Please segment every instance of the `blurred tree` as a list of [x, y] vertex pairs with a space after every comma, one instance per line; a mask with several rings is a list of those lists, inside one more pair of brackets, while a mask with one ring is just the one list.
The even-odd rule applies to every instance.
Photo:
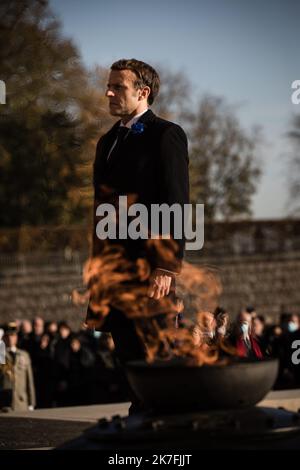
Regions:
[[82, 65], [78, 51], [71, 41], [62, 37], [59, 23], [48, 8], [48, 2], [44, 0], [3, 0], [0, 5], [0, 78], [6, 82], [7, 96], [7, 104], [1, 107], [0, 126], [0, 168], [4, 178], [0, 191], [0, 226], [11, 226], [49, 224], [78, 223], [85, 221], [92, 205], [91, 168], [96, 140], [103, 129], [106, 115], [103, 111], [104, 98], [93, 84], [93, 73], [88, 73]]
[[240, 126], [232, 111], [226, 107], [221, 99], [210, 96], [206, 96], [200, 101], [197, 112], [186, 115], [186, 119], [189, 124], [187, 128], [189, 136], [190, 152], [191, 203], [205, 203], [205, 215], [208, 220], [221, 219], [226, 220], [242, 216], [249, 216], [251, 212], [251, 198], [255, 192], [261, 171], [255, 157], [256, 149], [260, 139], [260, 133], [258, 128], [254, 129], [252, 135], [246, 133]]
[[298, 114], [293, 116], [291, 125], [291, 129], [288, 135], [291, 142], [293, 148], [292, 153], [290, 164], [289, 179], [289, 213], [292, 215], [300, 215], [300, 150], [300, 115]]
[[188, 134], [190, 153], [190, 170], [191, 202], [205, 203], [205, 214], [207, 219], [223, 218], [227, 220], [234, 217], [247, 216], [251, 214], [251, 201], [258, 184], [261, 171], [256, 158], [257, 149], [260, 139], [260, 130], [256, 128], [249, 134], [243, 130], [233, 113], [220, 98], [205, 95], [198, 104], [198, 108], [193, 112], [195, 105], [191, 106], [190, 92], [191, 84], [184, 72], [175, 72], [163, 66], [157, 65], [161, 80], [161, 89], [153, 107], [154, 111], [162, 117], [178, 122], [183, 125]]
[[28, 116], [13, 116], [9, 119], [2, 120], [1, 125], [2, 142], [1, 149], [1, 166], [3, 166], [3, 176], [4, 180], [0, 190], [1, 222], [2, 226], [41, 225], [51, 223], [63, 223], [66, 216], [66, 210], [71, 212], [70, 218], [81, 217], [79, 194], [73, 196], [73, 198], [67, 198], [73, 187], [78, 188], [80, 181], [77, 167], [80, 160], [80, 151], [81, 139], [77, 130], [78, 122], [70, 119], [66, 112], [53, 112], [49, 110], [38, 116], [34, 114], [35, 122], [33, 126], [29, 126]]
[[[0, 7], [0, 78], [6, 82], [7, 104], [1, 106], [0, 125], [0, 169], [3, 178], [0, 187], [0, 227], [16, 227], [29, 225], [86, 223], [91, 218], [92, 192], [91, 174], [97, 140], [116, 120], [108, 115], [105, 93], [108, 69], [98, 66], [89, 72], [84, 68], [77, 49], [71, 41], [62, 36], [60, 24], [49, 9], [47, 0], [2, 0]], [[205, 97], [195, 112], [189, 112], [189, 81], [183, 72], [174, 72], [163, 66], [157, 66], [161, 76], [161, 91], [153, 109], [161, 116], [184, 124], [189, 134], [191, 163], [191, 194], [193, 202], [202, 202], [206, 204], [206, 215], [212, 219], [221, 216], [225, 218], [249, 214], [251, 201], [260, 173], [254, 157], [258, 133], [249, 136], [241, 129], [237, 121], [219, 99]]]
[[153, 105], [153, 111], [161, 117], [171, 121], [180, 122], [182, 117], [190, 107], [190, 82], [185, 73], [181, 71], [177, 72], [158, 64], [155, 68], [156, 68], [159, 74], [161, 83], [160, 87], [160, 91]]

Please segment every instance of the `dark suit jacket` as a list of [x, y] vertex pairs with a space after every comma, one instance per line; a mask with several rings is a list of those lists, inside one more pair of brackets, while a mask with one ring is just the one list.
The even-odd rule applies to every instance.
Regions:
[[[135, 194], [137, 198], [136, 202], [143, 203], [148, 209], [153, 202], [157, 204], [166, 203], [170, 205], [177, 202], [182, 206], [189, 201], [188, 152], [186, 135], [180, 126], [156, 116], [150, 109], [142, 115], [138, 121], [144, 124], [144, 131], [137, 135], [130, 130], [117, 155], [111, 157], [107, 160], [108, 155], [116, 138], [120, 120], [98, 141], [94, 170], [95, 206], [104, 201], [102, 189], [103, 184], [113, 189], [117, 195]], [[179, 271], [184, 252], [184, 237], [179, 240], [174, 240], [177, 245], [174, 262], [168, 263], [160, 259], [151, 259], [152, 268], [159, 267], [175, 271]], [[127, 254], [134, 259], [144, 254], [145, 240], [128, 240], [120, 241], [126, 248]], [[97, 255], [101, 249], [94, 232], [94, 244], [93, 255]], [[174, 231], [171, 223], [171, 236]]]
[[[133, 194], [137, 196], [136, 202], [145, 204], [148, 209], [152, 203], [166, 203], [170, 206], [174, 203], [184, 204], [189, 202], [188, 152], [186, 135], [180, 126], [158, 117], [149, 110], [140, 117], [139, 122], [143, 122], [144, 128], [143, 133], [135, 134], [130, 130], [119, 151], [107, 160], [110, 151], [116, 139], [120, 120], [104, 135], [100, 139], [97, 146], [94, 170], [95, 208], [106, 200], [106, 194], [103, 190], [103, 186], [113, 189], [115, 196]], [[178, 248], [173, 259], [167, 262], [154, 254], [149, 259], [149, 254], [145, 248], [146, 240], [116, 240], [117, 244], [122, 244], [125, 248], [126, 255], [132, 260], [145, 256], [153, 269], [158, 267], [179, 272], [184, 250], [184, 238], [175, 241]], [[120, 332], [120, 338], [124, 338], [124, 331], [128, 322], [112, 310], [101, 330]], [[99, 255], [103, 246], [103, 242], [99, 241], [95, 233], [96, 219], [94, 225], [93, 257]], [[88, 308], [87, 320], [94, 320], [97, 316]], [[132, 329], [130, 325], [127, 335], [130, 336]], [[173, 279], [173, 295], [175, 288], [175, 283]]]

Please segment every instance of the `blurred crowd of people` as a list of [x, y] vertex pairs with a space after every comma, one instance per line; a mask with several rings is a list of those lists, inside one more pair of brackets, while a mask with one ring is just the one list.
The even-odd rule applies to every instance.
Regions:
[[[252, 305], [240, 311], [234, 322], [231, 322], [229, 314], [225, 309], [218, 307], [214, 313], [206, 312], [200, 317], [201, 321], [197, 323], [193, 329], [194, 343], [197, 345], [204, 343], [211, 345], [223, 343], [232, 347], [235, 354], [240, 358], [259, 359], [270, 357], [279, 358], [279, 373], [273, 389], [299, 388], [300, 386], [300, 344], [300, 316], [296, 314], [286, 312], [281, 314], [278, 323], [272, 324], [267, 324], [264, 316], [257, 313], [256, 309]], [[299, 353], [299, 361], [292, 360], [298, 347]]]
[[[22, 410], [53, 407], [86, 405], [100, 403], [120, 402], [128, 400], [126, 380], [124, 373], [117, 360], [114, 351], [114, 345], [111, 334], [90, 330], [83, 324], [80, 331], [74, 332], [66, 322], [46, 321], [38, 316], [32, 322], [26, 319], [12, 322], [0, 329], [0, 409], [4, 411], [8, 409]], [[280, 362], [279, 373], [273, 389], [300, 388], [300, 364], [293, 363], [292, 358], [295, 343], [300, 345], [300, 316], [290, 313], [283, 313], [278, 324], [266, 324], [264, 316], [258, 314], [254, 307], [248, 307], [240, 311], [235, 320], [230, 322], [230, 316], [225, 309], [218, 307], [214, 313], [205, 312], [201, 317], [201, 323], [194, 324], [192, 332], [194, 345], [206, 344], [213, 345], [223, 340], [234, 348], [235, 354], [241, 358], [260, 359], [267, 357], [279, 358]], [[184, 326], [184, 308], [180, 308], [176, 327]]]
[[52, 407], [86, 405], [100, 403], [119, 402], [129, 400], [123, 383], [125, 379], [114, 354], [114, 344], [110, 335], [86, 329], [84, 324], [79, 332], [74, 332], [66, 322], [45, 322], [43, 318], [37, 316], [32, 322], [26, 319], [12, 322], [0, 328], [0, 341], [2, 336], [6, 346], [6, 357], [0, 366], [0, 406], [2, 410], [11, 409], [22, 410], [34, 408], [48, 408]]

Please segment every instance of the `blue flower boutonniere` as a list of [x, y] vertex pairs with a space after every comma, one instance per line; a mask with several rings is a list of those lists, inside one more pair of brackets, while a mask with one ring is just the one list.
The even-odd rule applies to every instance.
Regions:
[[138, 122], [134, 123], [131, 127], [132, 133], [136, 135], [141, 134], [144, 132], [144, 124], [141, 122]]

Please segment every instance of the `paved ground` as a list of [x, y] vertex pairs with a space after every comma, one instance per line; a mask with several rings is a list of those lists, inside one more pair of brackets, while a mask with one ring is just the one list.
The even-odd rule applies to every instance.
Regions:
[[40, 409], [29, 412], [30, 411], [22, 412], [11, 412], [4, 414], [0, 414], [0, 421], [2, 416], [12, 418], [26, 418], [37, 419], [60, 420], [84, 422], [88, 422], [93, 423], [98, 421], [98, 419], [104, 417], [109, 419], [114, 415], [126, 416], [128, 414], [129, 402], [126, 403], [104, 404], [85, 406], [69, 407], [62, 408]]
[[128, 409], [131, 403], [121, 403], [117, 404], [112, 404], [46, 409], [42, 409], [29, 412], [12, 412], [0, 414], [0, 450], [42, 449], [54, 448], [81, 435], [82, 432], [103, 417], [110, 418], [115, 415], [119, 415], [124, 416], [128, 415]]
[[[101, 418], [110, 418], [115, 415], [127, 416], [130, 403], [118, 403], [116, 404], [94, 405], [90, 406], [47, 409], [37, 410], [30, 412], [13, 412], [0, 414], [0, 450], [35, 449], [45, 449], [54, 448], [80, 435], [83, 431]], [[300, 408], [300, 390], [287, 390], [283, 391], [270, 392], [267, 396], [258, 406], [273, 407], [282, 407], [290, 411], [298, 411]]]
[[41, 419], [0, 417], [0, 450], [45, 449], [53, 448], [77, 437], [87, 428], [91, 426], [90, 422], [69, 421]]

